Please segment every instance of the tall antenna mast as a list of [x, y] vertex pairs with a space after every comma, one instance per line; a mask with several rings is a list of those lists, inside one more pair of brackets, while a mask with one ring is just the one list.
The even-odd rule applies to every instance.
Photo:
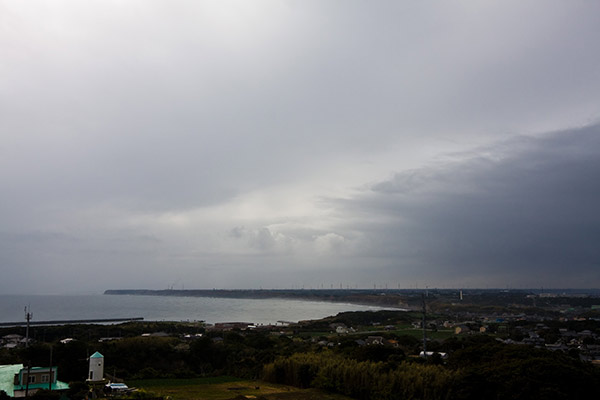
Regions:
[[25, 345], [27, 349], [28, 345], [29, 345], [29, 331], [30, 321], [32, 317], [33, 314], [30, 311], [30, 305], [28, 310], [28, 306], [25, 306], [25, 315], [27, 324], [26, 325], [26, 341]]
[[427, 349], [426, 340], [427, 342], [426, 333], [426, 307], [425, 296], [422, 292], [422, 297], [423, 317], [422, 323], [423, 327], [423, 350], [424, 358], [427, 358]]

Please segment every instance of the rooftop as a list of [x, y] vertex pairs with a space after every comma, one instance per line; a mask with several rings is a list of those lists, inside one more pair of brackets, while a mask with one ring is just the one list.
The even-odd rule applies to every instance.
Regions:
[[13, 364], [11, 365], [0, 365], [0, 391], [6, 392], [9, 396], [14, 397], [14, 378], [15, 374], [18, 374], [20, 370], [24, 367], [23, 364]]

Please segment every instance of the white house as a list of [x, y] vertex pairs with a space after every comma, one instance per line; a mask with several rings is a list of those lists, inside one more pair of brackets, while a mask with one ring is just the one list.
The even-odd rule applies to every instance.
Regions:
[[89, 370], [88, 381], [94, 382], [98, 382], [103, 380], [104, 376], [104, 357], [100, 352], [96, 352], [90, 357], [89, 362]]

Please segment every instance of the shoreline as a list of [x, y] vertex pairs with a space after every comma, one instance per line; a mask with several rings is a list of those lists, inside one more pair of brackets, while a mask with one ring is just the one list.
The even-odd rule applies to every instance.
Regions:
[[161, 290], [139, 289], [112, 289], [104, 291], [104, 295], [160, 296], [165, 297], [195, 297], [218, 298], [249, 299], [276, 299], [339, 303], [345, 303], [364, 306], [376, 306], [404, 311], [409, 311], [413, 308], [409, 303], [411, 296], [398, 290], [343, 289], [291, 289], [287, 290], [275, 289], [235, 289], [231, 290], [225, 289], [193, 289], [183, 290], [169, 289]]

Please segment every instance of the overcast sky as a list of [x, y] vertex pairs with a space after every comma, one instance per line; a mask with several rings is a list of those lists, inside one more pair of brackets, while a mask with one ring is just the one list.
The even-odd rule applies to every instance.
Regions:
[[98, 292], [113, 288], [183, 288], [382, 287], [600, 287], [600, 2], [586, 1], [252, 1], [0, 1], [0, 293], [55, 293]]

